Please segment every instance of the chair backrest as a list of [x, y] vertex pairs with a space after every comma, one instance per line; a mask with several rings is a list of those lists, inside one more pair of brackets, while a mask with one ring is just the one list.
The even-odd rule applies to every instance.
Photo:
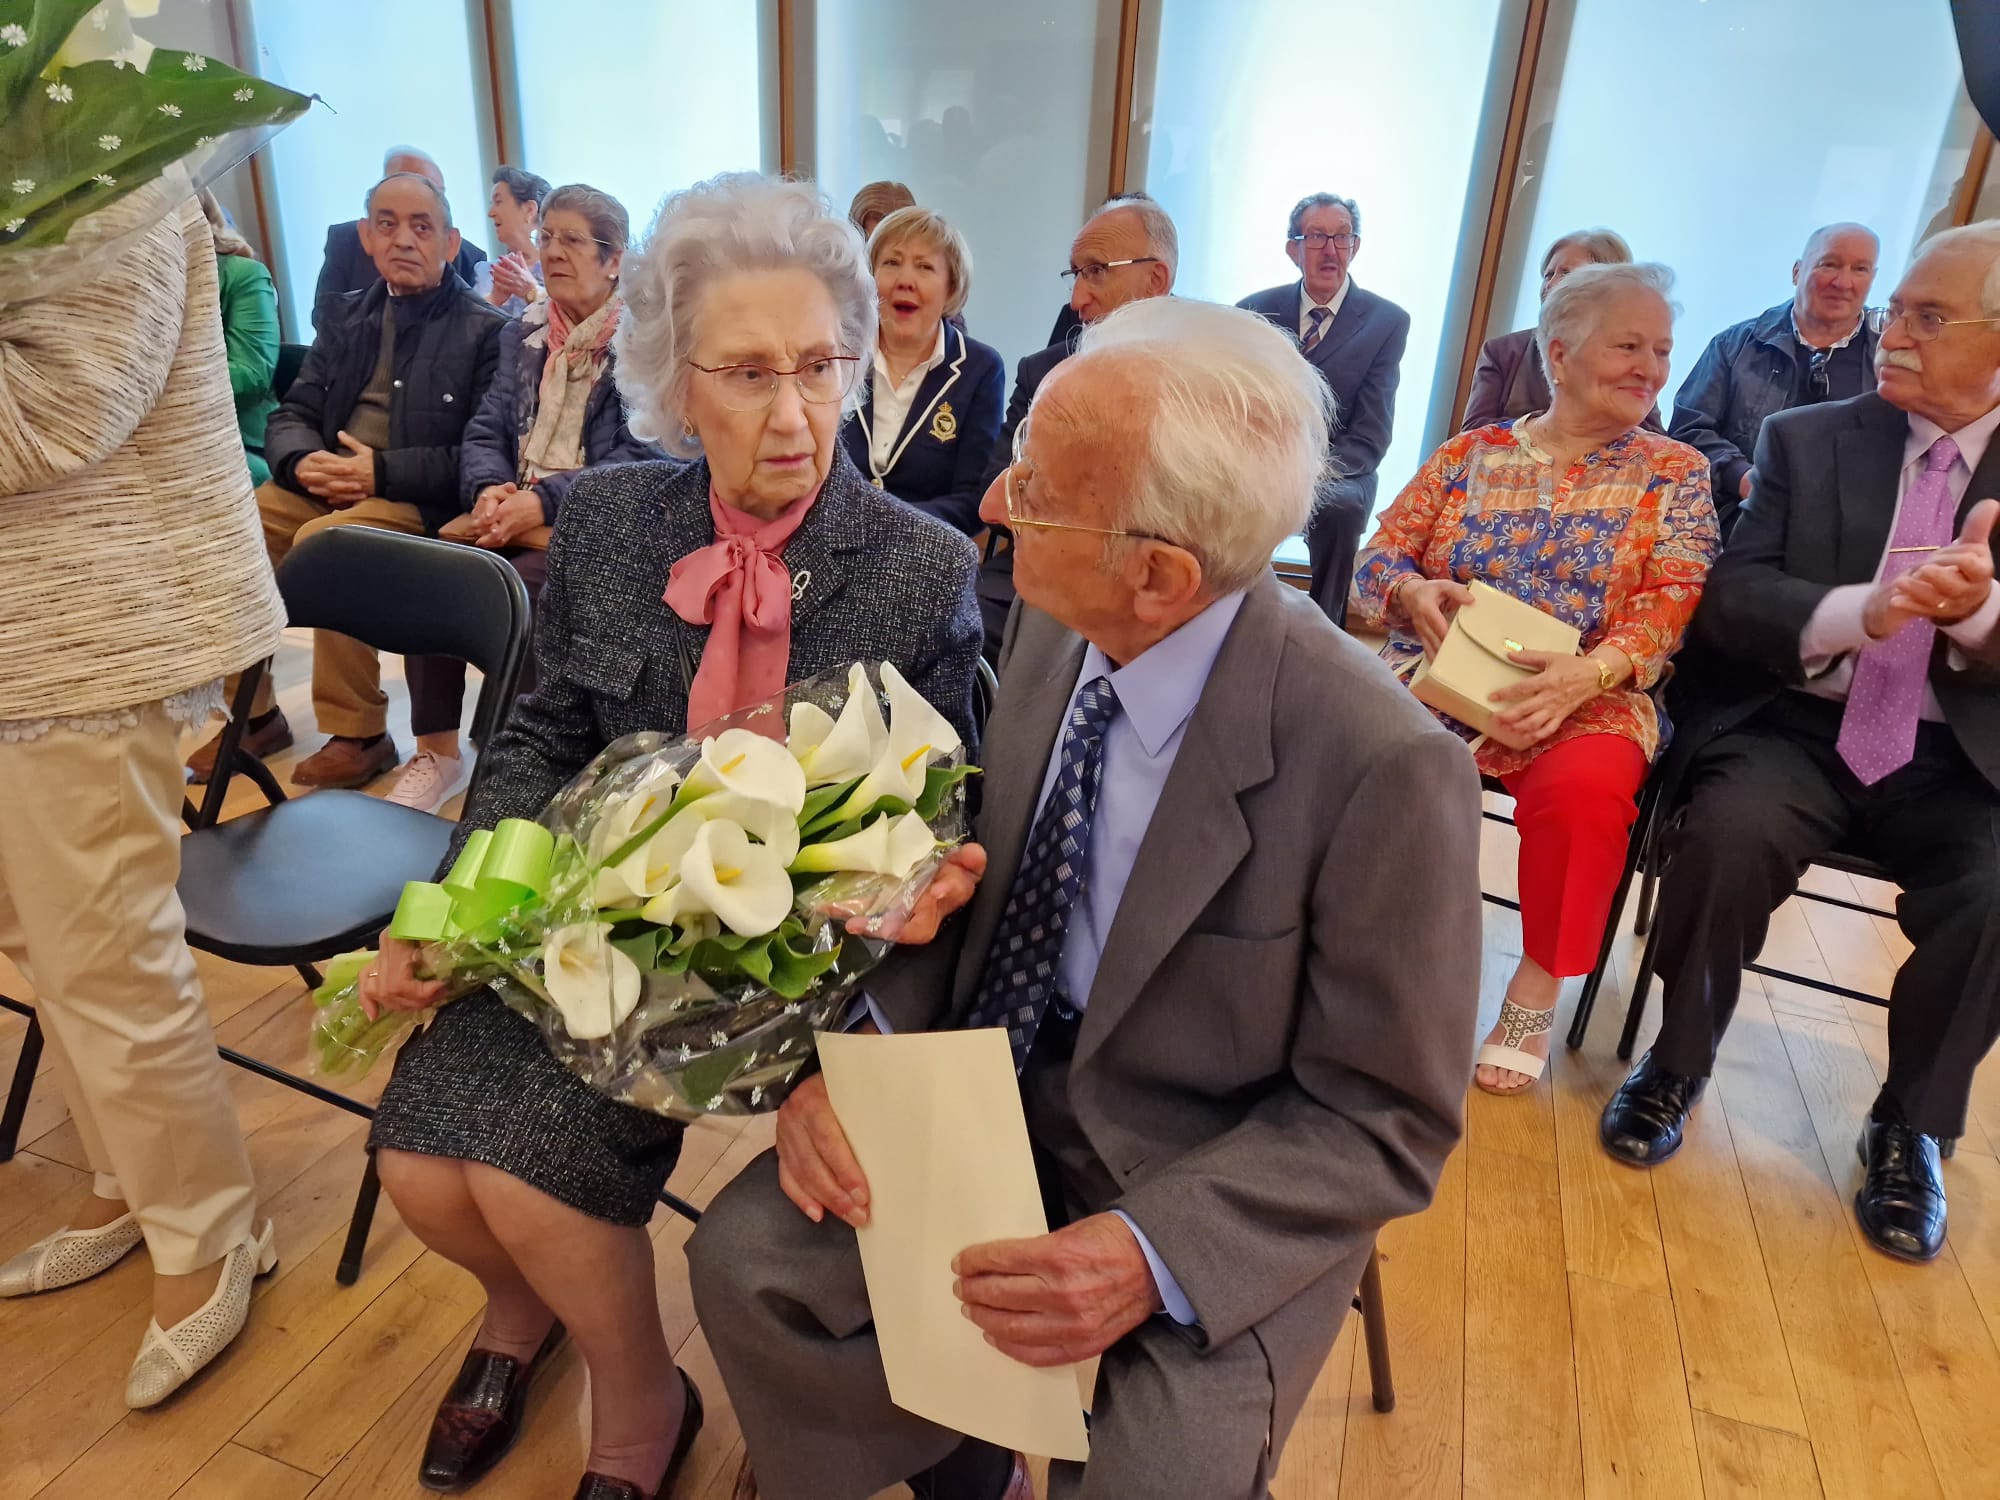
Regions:
[[977, 663], [974, 697], [974, 721], [983, 739], [984, 731], [999, 690], [997, 674], [990, 662], [982, 656]]
[[274, 370], [272, 385], [273, 392], [280, 401], [284, 399], [295, 380], [310, 349], [310, 345], [285, 343], [280, 345], [278, 358]]
[[502, 557], [478, 548], [356, 525], [330, 528], [311, 537], [288, 554], [275, 575], [292, 626], [337, 631], [384, 652], [455, 657], [477, 668], [485, 678], [471, 727], [474, 741], [485, 744], [511, 704], [531, 640], [530, 602], [522, 579]]

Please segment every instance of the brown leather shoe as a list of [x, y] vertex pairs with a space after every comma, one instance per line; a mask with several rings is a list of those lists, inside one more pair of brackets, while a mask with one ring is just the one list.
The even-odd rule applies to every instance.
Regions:
[[360, 788], [398, 765], [399, 755], [393, 740], [386, 734], [370, 743], [347, 737], [335, 737], [295, 767], [291, 778], [293, 785], [311, 788]]
[[[278, 711], [260, 728], [246, 728], [240, 745], [244, 752], [261, 760], [290, 748], [294, 742], [294, 736], [282, 711]], [[190, 784], [205, 785], [211, 779], [224, 734], [219, 733], [198, 749], [187, 761]]]
[[[685, 1387], [685, 1402], [683, 1418], [665, 1473], [652, 1500], [666, 1500], [671, 1495], [676, 1477], [695, 1441], [704, 1422], [703, 1402], [698, 1389], [686, 1372], [676, 1367], [676, 1372]], [[635, 1484], [627, 1480], [587, 1470], [571, 1500], [649, 1500]]]
[[564, 1340], [565, 1329], [559, 1320], [552, 1326], [532, 1362], [524, 1367], [517, 1358], [475, 1348], [469, 1351], [454, 1384], [436, 1413], [421, 1464], [419, 1479], [425, 1489], [452, 1494], [476, 1483], [501, 1461], [520, 1434], [528, 1387]]

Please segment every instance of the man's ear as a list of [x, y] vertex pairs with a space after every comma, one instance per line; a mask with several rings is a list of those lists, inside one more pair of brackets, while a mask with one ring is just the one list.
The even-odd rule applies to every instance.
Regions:
[[1154, 623], [1178, 617], [1201, 593], [1204, 579], [1200, 562], [1190, 551], [1173, 545], [1146, 540], [1135, 543], [1134, 568], [1138, 575], [1134, 583], [1135, 594], [1134, 607], [1141, 619]]
[[450, 264], [455, 262], [462, 248], [462, 236], [458, 228], [454, 227], [447, 232], [444, 248], [444, 264]]
[[375, 253], [375, 245], [370, 215], [365, 214], [357, 222], [358, 235], [365, 255], [372, 259]]

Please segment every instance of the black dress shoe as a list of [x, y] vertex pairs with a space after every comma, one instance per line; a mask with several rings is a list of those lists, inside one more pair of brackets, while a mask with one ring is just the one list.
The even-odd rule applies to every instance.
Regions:
[[1681, 1147], [1686, 1117], [1705, 1090], [1707, 1079], [1671, 1073], [1654, 1064], [1649, 1050], [1606, 1104], [1600, 1119], [1600, 1141], [1614, 1159], [1648, 1168], [1668, 1159]]
[[421, 1464], [420, 1483], [430, 1491], [454, 1493], [475, 1484], [502, 1460], [520, 1434], [528, 1386], [563, 1341], [565, 1329], [559, 1320], [550, 1329], [532, 1362], [525, 1366], [515, 1357], [476, 1348], [469, 1351], [453, 1386], [436, 1413]]
[[1946, 1202], [1937, 1140], [1900, 1121], [1884, 1122], [1871, 1119], [1865, 1122], [1856, 1147], [1867, 1176], [1855, 1199], [1856, 1218], [1870, 1243], [1891, 1256], [1921, 1262], [1934, 1258], [1942, 1247], [1946, 1230]]
[[[675, 1480], [703, 1425], [704, 1411], [699, 1390], [685, 1371], [676, 1367], [676, 1372], [683, 1384], [685, 1392], [685, 1408], [679, 1431], [664, 1476], [652, 1500], [666, 1500], [671, 1494]], [[642, 1491], [629, 1480], [587, 1471], [582, 1478], [572, 1500], [649, 1500]]]

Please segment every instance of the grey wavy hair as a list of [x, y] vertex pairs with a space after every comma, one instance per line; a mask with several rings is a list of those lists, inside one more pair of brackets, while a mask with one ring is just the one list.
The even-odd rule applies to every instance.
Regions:
[[585, 219], [594, 238], [599, 242], [596, 248], [600, 263], [608, 262], [612, 256], [627, 249], [629, 242], [629, 217], [623, 205], [610, 195], [587, 184], [575, 183], [555, 188], [544, 197], [540, 213], [544, 222], [549, 214], [559, 211], [571, 211]]
[[1311, 194], [1299, 201], [1292, 209], [1288, 219], [1288, 239], [1302, 234], [1302, 223], [1306, 214], [1317, 208], [1337, 207], [1345, 211], [1350, 218], [1351, 232], [1358, 237], [1361, 233], [1361, 218], [1356, 200], [1323, 191]]
[[1550, 244], [1541, 262], [1541, 274], [1546, 275], [1551, 264], [1562, 250], [1573, 247], [1583, 251], [1593, 264], [1616, 264], [1631, 263], [1633, 258], [1629, 245], [1622, 236], [1607, 228], [1598, 227], [1577, 230], [1564, 234]]
[[[683, 458], [698, 457], [702, 446], [686, 423], [686, 398], [693, 372], [688, 362], [701, 336], [698, 317], [708, 290], [720, 279], [739, 272], [798, 269], [813, 272], [829, 290], [838, 313], [841, 352], [862, 357], [873, 349], [878, 318], [877, 291], [864, 243], [855, 227], [809, 183], [751, 173], [726, 173], [674, 193], [662, 202], [642, 250], [627, 259], [621, 284], [627, 307], [614, 341], [618, 389], [628, 409], [630, 430]], [[865, 383], [857, 379], [843, 404], [843, 417], [857, 406]]]
[[1551, 342], [1561, 340], [1567, 349], [1575, 349], [1590, 336], [1608, 303], [1631, 290], [1647, 290], [1658, 296], [1667, 306], [1671, 315], [1678, 317], [1681, 307], [1670, 298], [1675, 276], [1671, 269], [1659, 263], [1614, 263], [1585, 265], [1561, 280], [1543, 302], [1536, 331], [1537, 350], [1547, 369]]
[[1177, 276], [1179, 246], [1176, 226], [1165, 208], [1149, 194], [1141, 190], [1134, 190], [1109, 197], [1093, 214], [1093, 219], [1120, 210], [1136, 213], [1146, 237], [1148, 250], [1166, 266], [1171, 279]]
[[1332, 400], [1330, 389], [1288, 336], [1263, 317], [1230, 306], [1165, 296], [1130, 303], [1085, 330], [1076, 353], [1065, 367], [1064, 384], [1074, 384], [1097, 362], [1137, 363], [1144, 391], [1139, 472], [1118, 524], [1180, 545], [1199, 559], [1206, 585], [1219, 595], [1247, 587], [1268, 570], [1275, 547], [1305, 524], [1326, 467]]

